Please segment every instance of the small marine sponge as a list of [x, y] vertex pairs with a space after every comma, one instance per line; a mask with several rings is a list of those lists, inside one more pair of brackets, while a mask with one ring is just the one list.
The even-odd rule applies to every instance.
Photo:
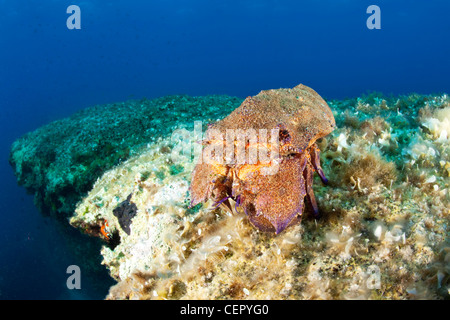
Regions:
[[[242, 206], [251, 223], [262, 231], [279, 233], [289, 226], [300, 222], [304, 207], [305, 196], [318, 216], [318, 209], [312, 187], [313, 175], [316, 171], [324, 183], [328, 182], [320, 165], [320, 151], [315, 143], [317, 139], [324, 137], [334, 130], [335, 120], [332, 112], [325, 101], [312, 89], [301, 84], [294, 88], [262, 91], [256, 97], [249, 97], [227, 117], [211, 126], [206, 133], [207, 137], [201, 159], [193, 171], [191, 186], [191, 207], [212, 197], [218, 205], [224, 204], [231, 209], [230, 199], [235, 200], [235, 208]], [[267, 132], [271, 132], [270, 143], [267, 136]]]

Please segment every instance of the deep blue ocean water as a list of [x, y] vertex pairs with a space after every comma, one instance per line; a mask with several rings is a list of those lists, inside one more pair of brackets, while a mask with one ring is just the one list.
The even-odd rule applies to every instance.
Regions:
[[[34, 207], [32, 197], [18, 186], [8, 162], [9, 149], [12, 142], [21, 135], [51, 121], [70, 115], [75, 111], [93, 105], [144, 97], [152, 98], [169, 94], [225, 94], [243, 97], [256, 94], [263, 89], [292, 87], [300, 83], [310, 86], [325, 98], [353, 97], [373, 91], [389, 94], [450, 92], [450, 2], [443, 0], [417, 1], [374, 0], [276, 1], [154, 0], [124, 1], [0, 0], [0, 169], [2, 180], [0, 196], [0, 299], [103, 299], [111, 282], [100, 276], [96, 284], [82, 280], [82, 290], [68, 290], [66, 286], [66, 266], [78, 263], [68, 248], [67, 239], [51, 219], [42, 217]], [[68, 5], [78, 5], [81, 10], [81, 29], [69, 30], [66, 25]], [[365, 11], [372, 3], [381, 9], [381, 29], [367, 29], [366, 22], [370, 15]]]

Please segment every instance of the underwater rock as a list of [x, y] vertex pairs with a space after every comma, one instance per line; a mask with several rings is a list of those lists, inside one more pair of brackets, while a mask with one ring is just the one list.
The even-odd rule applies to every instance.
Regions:
[[[174, 158], [170, 150], [176, 150], [169, 136], [149, 144], [139, 153], [104, 174], [76, 209], [70, 224], [85, 230], [97, 230], [106, 219], [109, 224], [109, 233], [120, 232], [120, 243], [111, 248], [107, 241], [101, 252], [104, 264], [118, 283], [110, 289], [107, 299], [422, 299], [436, 299], [449, 298], [450, 280], [450, 249], [448, 237], [449, 210], [450, 158], [449, 142], [440, 132], [446, 128], [441, 125], [431, 131], [426, 125], [432, 118], [439, 117], [439, 123], [446, 124], [447, 112], [437, 112], [449, 107], [448, 95], [432, 96], [415, 95], [396, 97], [369, 95], [360, 98], [328, 102], [336, 120], [337, 128], [327, 137], [317, 141], [325, 173], [329, 179], [329, 186], [316, 185], [314, 190], [322, 217], [316, 221], [307, 209], [301, 225], [292, 226], [278, 235], [262, 232], [252, 226], [244, 213], [218, 206], [211, 199], [190, 209], [189, 185], [196, 160], [183, 154]], [[127, 235], [112, 211], [132, 193], [137, 210]], [[196, 141], [191, 134], [191, 141], [183, 139], [181, 149], [190, 148]], [[358, 119], [348, 122], [348, 116]]]
[[[242, 100], [225, 97], [167, 97], [151, 102], [143, 102], [152, 118], [146, 120], [142, 113], [135, 117], [147, 122], [144, 130], [120, 123], [123, 114], [134, 113], [141, 104], [137, 102], [98, 107], [40, 129], [21, 138], [12, 148], [11, 159], [19, 181], [36, 194], [37, 199], [58, 212], [69, 212], [72, 205], [76, 210], [69, 221], [73, 226], [104, 241], [101, 253], [103, 263], [117, 283], [109, 290], [108, 299], [448, 299], [450, 287], [450, 246], [448, 236], [450, 213], [450, 143], [448, 131], [450, 99], [447, 94], [437, 95], [382, 96], [378, 93], [352, 99], [327, 101], [336, 121], [336, 129], [326, 137], [317, 140], [323, 170], [329, 181], [328, 187], [321, 185], [318, 176], [314, 177], [314, 191], [322, 217], [316, 221], [309, 210], [305, 210], [301, 225], [294, 225], [277, 235], [260, 231], [251, 225], [244, 213], [217, 205], [211, 200], [190, 208], [190, 182], [197, 159], [175, 150], [189, 150], [199, 144], [194, 133], [176, 143], [170, 135], [174, 129], [192, 129], [194, 120], [216, 123], [240, 105]], [[91, 176], [74, 174], [72, 166], [80, 170], [92, 167], [91, 161], [101, 161], [127, 146], [131, 148], [126, 157], [103, 168]], [[82, 161], [69, 152], [93, 147], [92, 142], [97, 133], [103, 143], [113, 142], [103, 153], [92, 152]], [[131, 225], [121, 223], [117, 208], [124, 208], [125, 216], [133, 216]], [[120, 134], [116, 141], [114, 130], [131, 131], [130, 135]], [[72, 136], [58, 135], [66, 125]], [[99, 130], [104, 124], [111, 134], [101, 135]], [[86, 120], [92, 127], [81, 132]], [[61, 203], [72, 204], [64, 209]], [[110, 127], [101, 117], [109, 120]], [[122, 124], [114, 129], [113, 123]]]
[[97, 106], [84, 109], [67, 118], [53, 122], [23, 136], [12, 144], [9, 161], [14, 170], [18, 183], [26, 188], [28, 192], [34, 194], [35, 203], [41, 212], [62, 218], [72, 215], [76, 204], [91, 188], [96, 179], [106, 172], [135, 154], [148, 143], [154, 142], [159, 138], [169, 135], [178, 124], [184, 122], [190, 125], [194, 120], [213, 121], [224, 116], [239, 105], [242, 100], [232, 97], [215, 95], [200, 97], [193, 97], [181, 96], [168, 96], [152, 100], [145, 99]]

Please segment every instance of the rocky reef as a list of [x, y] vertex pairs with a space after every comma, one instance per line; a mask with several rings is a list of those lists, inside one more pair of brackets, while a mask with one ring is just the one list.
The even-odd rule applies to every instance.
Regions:
[[42, 213], [48, 214], [65, 219], [73, 214], [76, 204], [91, 188], [96, 179], [105, 172], [136, 154], [148, 143], [153, 143], [159, 138], [169, 135], [177, 124], [197, 119], [214, 121], [224, 112], [229, 112], [238, 106], [242, 100], [233, 97], [212, 95], [207, 97], [168, 96], [152, 100], [145, 99], [95, 106], [82, 110], [67, 118], [53, 122], [25, 135], [12, 144], [9, 162], [13, 168], [19, 184], [23, 186], [34, 195], [35, 203]]
[[[110, 290], [107, 299], [449, 299], [450, 245], [448, 241], [450, 164], [450, 98], [446, 95], [416, 95], [389, 97], [374, 93], [359, 98], [327, 101], [336, 120], [336, 129], [328, 136], [317, 141], [321, 154], [322, 167], [330, 183], [324, 187], [315, 176], [314, 190], [321, 217], [316, 219], [306, 210], [301, 224], [289, 227], [279, 234], [261, 232], [250, 223], [244, 213], [230, 210], [211, 201], [190, 208], [189, 183], [196, 162], [192, 154], [178, 151], [195, 149], [199, 137], [193, 134], [194, 120], [203, 120], [203, 126], [223, 118], [241, 103], [239, 99], [223, 97], [168, 97], [144, 102], [150, 106], [171, 106], [163, 112], [152, 111], [152, 120], [145, 120], [148, 111], [140, 114], [145, 124], [138, 131], [113, 118], [122, 116], [114, 111], [108, 120], [116, 124], [116, 130], [130, 130], [128, 138], [112, 138], [110, 152], [86, 154], [85, 163], [102, 162], [108, 154], [129, 148], [127, 155], [94, 173], [90, 173], [84, 189], [78, 189], [79, 181], [69, 177], [71, 155], [85, 136], [83, 117], [105, 121], [85, 111], [73, 117], [79, 122], [56, 150], [53, 161], [32, 163], [39, 152], [49, 153], [53, 129], [48, 126], [26, 136], [13, 145], [11, 159], [20, 183], [35, 191], [39, 199], [54, 199], [45, 206], [54, 206], [68, 213], [70, 208], [76, 208], [69, 222], [84, 232], [105, 240], [101, 252], [103, 263], [117, 282]], [[70, 201], [58, 189], [68, 184], [76, 191]], [[139, 102], [120, 105], [122, 110], [139, 108]], [[62, 120], [56, 124], [62, 130], [69, 120]], [[82, 164], [75, 161], [77, 170], [82, 170]], [[45, 188], [51, 179], [60, 179]], [[102, 143], [109, 143], [110, 139], [101, 139]], [[60, 206], [67, 201], [71, 206]]]

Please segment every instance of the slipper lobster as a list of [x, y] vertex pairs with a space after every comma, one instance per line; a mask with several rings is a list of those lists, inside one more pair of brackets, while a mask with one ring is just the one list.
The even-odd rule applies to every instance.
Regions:
[[[233, 200], [235, 209], [242, 208], [251, 223], [261, 231], [280, 233], [288, 227], [300, 222], [304, 210], [306, 197], [312, 208], [314, 215], [318, 216], [319, 212], [312, 187], [314, 173], [317, 172], [324, 184], [328, 183], [320, 164], [320, 151], [316, 144], [317, 139], [324, 137], [335, 129], [335, 119], [328, 105], [313, 89], [301, 84], [291, 89], [264, 90], [255, 96], [246, 98], [242, 104], [224, 119], [209, 126], [206, 132], [201, 156], [193, 171], [190, 188], [191, 207], [212, 198], [217, 206], [225, 204], [231, 211]], [[267, 132], [271, 133], [270, 140]]]

